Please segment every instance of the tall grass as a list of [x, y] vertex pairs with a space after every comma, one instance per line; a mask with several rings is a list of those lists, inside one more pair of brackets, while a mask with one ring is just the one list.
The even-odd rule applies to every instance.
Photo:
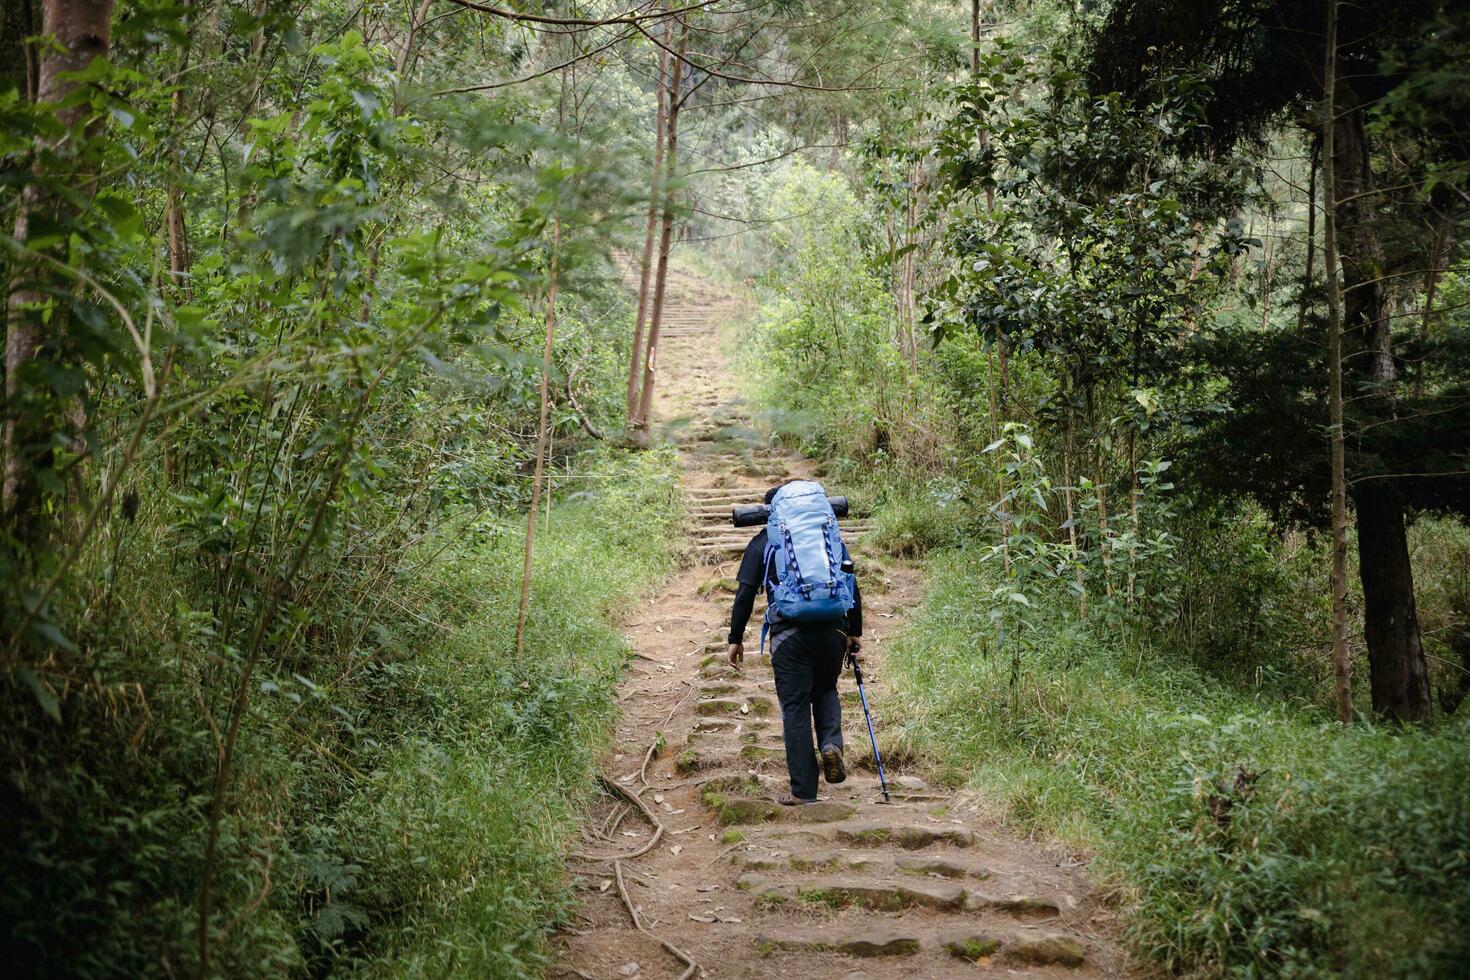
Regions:
[[427, 708], [385, 753], [376, 771], [343, 808], [342, 831], [378, 871], [376, 885], [392, 895], [382, 906], [394, 919], [361, 972], [384, 976], [513, 976], [544, 964], [544, 934], [564, 911], [567, 895], [562, 860], [589, 790], [596, 752], [603, 745], [615, 713], [615, 682], [628, 652], [617, 626], [618, 612], [668, 566], [678, 512], [670, 459], [660, 456], [602, 471], [602, 488], [560, 502], [539, 542], [524, 652], [519, 662], [511, 659], [521, 555], [519, 540], [500, 536], [490, 546], [471, 544], [453, 561], [438, 564], [429, 587], [456, 605], [464, 623], [427, 652], [411, 686]]
[[[564, 912], [568, 895], [561, 860], [592, 784], [593, 762], [615, 715], [615, 683], [628, 651], [617, 627], [621, 611], [670, 565], [679, 505], [672, 456], [662, 451], [586, 460], [575, 492], [558, 493], [538, 541], [524, 654], [513, 657], [524, 519], [466, 514], [421, 541], [375, 596], [394, 610], [375, 618], [374, 635], [340, 663], [308, 658], [288, 636], [280, 657], [263, 664], [241, 736], [234, 789], [221, 831], [216, 904], [230, 916], [215, 933], [213, 971], [222, 975], [525, 976], [546, 964], [545, 935]], [[187, 972], [192, 954], [204, 807], [215, 742], [197, 721], [196, 700], [220, 694], [193, 674], [191, 648], [211, 621], [181, 603], [191, 584], [160, 559], [123, 590], [114, 641], [128, 649], [150, 635], [164, 638], [153, 670], [119, 693], [115, 712], [86, 711], [74, 694], [63, 717], [77, 731], [66, 744], [89, 745], [87, 758], [68, 756], [38, 735], [27, 768], [14, 770], [4, 803], [31, 813], [0, 852], [9, 888], [0, 889], [0, 952], [30, 975], [108, 976]], [[295, 630], [314, 630], [326, 612], [303, 607]], [[134, 689], [147, 698], [146, 711], [122, 701]]]
[[1206, 976], [1456, 977], [1470, 959], [1470, 724], [1463, 716], [1430, 730], [1341, 729], [1311, 703], [1244, 691], [1196, 668], [1190, 658], [1116, 629], [1092, 629], [1059, 606], [1038, 616], [1022, 638], [1020, 680], [1011, 685], [1010, 651], [995, 651], [983, 602], [993, 570], [960, 550], [930, 558], [931, 593], [887, 662], [900, 693], [890, 713], [913, 744], [939, 761], [949, 778], [976, 786], [1001, 802], [1014, 822], [1097, 852], [1099, 869], [1121, 887], [1127, 909], [1129, 937], [1140, 954], [1168, 969]]

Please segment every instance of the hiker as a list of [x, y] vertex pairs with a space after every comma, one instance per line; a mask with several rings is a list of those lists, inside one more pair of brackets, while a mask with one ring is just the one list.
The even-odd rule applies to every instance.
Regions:
[[[742, 669], [744, 633], [758, 592], [765, 591], [769, 599], [761, 643], [769, 642], [776, 689], [781, 708], [791, 795], [778, 799], [784, 806], [816, 803], [819, 767], [813, 741], [814, 727], [823, 773], [829, 785], [845, 781], [840, 699], [836, 687], [846, 654], [861, 650], [861, 602], [850, 556], [837, 533], [835, 518], [822, 486], [811, 481], [794, 481], [767, 491], [764, 502], [771, 508], [771, 521], [746, 547], [737, 576], [738, 588], [733, 604], [728, 640], [730, 665]], [[796, 590], [779, 589], [785, 568], [801, 572], [793, 577], [830, 583], [819, 587], [815, 599]], [[788, 517], [796, 530], [783, 536], [792, 548], [771, 548], [769, 529]], [[838, 569], [830, 569], [832, 553], [838, 556]]]

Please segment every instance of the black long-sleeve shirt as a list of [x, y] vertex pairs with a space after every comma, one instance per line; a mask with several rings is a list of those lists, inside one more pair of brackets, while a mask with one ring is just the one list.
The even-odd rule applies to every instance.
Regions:
[[[765, 568], [765, 552], [768, 540], [767, 531], [762, 529], [746, 547], [736, 578], [738, 586], [733, 604], [728, 642], [732, 644], [743, 642], [743, 636], [753, 611], [756, 596], [777, 581], [778, 572], [774, 567], [770, 571], [770, 583], [764, 581]], [[854, 584], [854, 604], [846, 616], [846, 632], [852, 636], [862, 636], [862, 613], [860, 589]], [[841, 558], [847, 561], [850, 557], [844, 544]]]

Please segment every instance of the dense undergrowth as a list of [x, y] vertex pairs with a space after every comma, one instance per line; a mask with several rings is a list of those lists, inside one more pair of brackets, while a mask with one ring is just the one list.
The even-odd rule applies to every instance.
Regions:
[[[353, 662], [276, 660], [262, 667], [237, 754], [238, 787], [222, 825], [218, 880], [221, 905], [236, 912], [214, 935], [214, 970], [238, 976], [338, 970], [384, 976], [523, 975], [544, 963], [546, 932], [568, 901], [560, 860], [615, 709], [612, 693], [627, 647], [616, 627], [618, 611], [668, 566], [678, 509], [670, 456], [653, 452], [585, 460], [577, 490], [557, 494], [538, 541], [530, 617], [522, 657], [512, 657], [524, 525], [468, 513], [419, 543], [393, 577], [392, 609], [374, 618], [375, 650]], [[28, 897], [5, 891], [6, 960], [27, 975], [143, 975], [191, 962], [203, 817], [214, 739], [200, 724], [196, 698], [219, 696], [182, 655], [194, 615], [180, 603], [188, 583], [135, 574], [120, 588], [114, 643], [180, 635], [162, 644], [150, 675], [66, 701], [66, 741], [50, 737], [51, 719], [30, 711], [33, 753], [4, 803], [17, 836], [3, 851], [6, 878], [35, 883]], [[166, 566], [170, 540], [160, 520], [132, 544], [131, 569]], [[146, 713], [108, 705], [146, 690]]]
[[1012, 682], [1010, 650], [997, 648], [987, 608], [974, 599], [990, 591], [996, 571], [969, 551], [937, 553], [925, 564], [932, 586], [924, 607], [885, 661], [901, 697], [885, 713], [892, 727], [956, 779], [985, 791], [1018, 824], [1098, 852], [1101, 868], [1122, 888], [1132, 942], [1141, 954], [1170, 969], [1213, 975], [1449, 976], [1470, 952], [1470, 726], [1459, 717], [1432, 731], [1338, 727], [1326, 710], [1266, 690], [1253, 691], [1200, 669], [1185, 650], [1157, 645], [1108, 621], [1084, 624], [1059, 604], [1049, 609], [1022, 645], [1020, 678]]

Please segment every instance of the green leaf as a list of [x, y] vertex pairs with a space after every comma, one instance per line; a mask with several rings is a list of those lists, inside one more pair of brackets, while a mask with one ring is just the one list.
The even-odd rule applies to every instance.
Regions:
[[65, 636], [55, 624], [44, 621], [37, 621], [32, 624], [33, 631], [55, 645], [69, 652], [74, 653], [78, 652], [78, 648], [75, 643]]
[[62, 722], [58, 698], [48, 685], [29, 668], [24, 666], [15, 668], [15, 674], [32, 692], [42, 710], [56, 722]]

